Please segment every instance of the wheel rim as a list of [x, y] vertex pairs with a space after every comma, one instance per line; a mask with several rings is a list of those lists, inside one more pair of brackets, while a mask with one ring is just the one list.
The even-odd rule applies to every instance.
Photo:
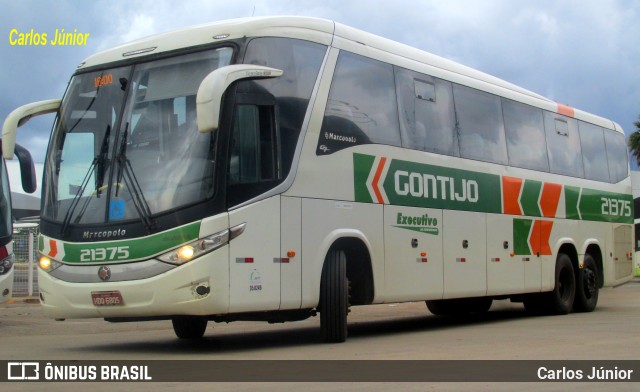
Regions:
[[595, 294], [597, 289], [596, 282], [596, 277], [595, 273], [592, 269], [588, 268], [583, 268], [583, 281], [584, 293], [587, 298], [592, 298]]

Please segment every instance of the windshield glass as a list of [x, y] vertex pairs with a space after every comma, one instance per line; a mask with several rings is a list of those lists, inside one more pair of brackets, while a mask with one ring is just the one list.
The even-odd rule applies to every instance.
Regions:
[[134, 219], [141, 220], [149, 227], [151, 216], [203, 200], [213, 195], [214, 146], [216, 137], [212, 133], [202, 134], [198, 131], [195, 116], [195, 98], [199, 85], [206, 75], [217, 68], [230, 64], [232, 48], [222, 48], [109, 70], [78, 75], [73, 78], [66, 96], [48, 154], [45, 173], [46, 191], [43, 213], [44, 217], [65, 224], [94, 224]]
[[61, 222], [65, 217], [74, 218], [70, 213], [72, 204], [82, 204], [75, 209], [84, 211], [77, 221], [84, 223], [96, 223], [104, 221], [106, 201], [106, 196], [103, 189], [107, 183], [107, 168], [109, 164], [109, 148], [113, 143], [130, 75], [131, 67], [122, 67], [109, 70], [89, 73], [76, 76], [71, 80], [61, 111], [48, 154], [45, 175], [47, 186], [45, 191], [44, 216]]

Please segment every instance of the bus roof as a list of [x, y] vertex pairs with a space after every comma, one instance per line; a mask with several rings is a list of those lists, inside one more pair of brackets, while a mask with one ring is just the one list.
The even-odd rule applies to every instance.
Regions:
[[359, 47], [388, 54], [409, 63], [415, 63], [414, 70], [419, 71], [422, 66], [440, 72], [446, 79], [490, 92], [548, 110], [564, 114], [624, 133], [618, 124], [598, 116], [557, 103], [536, 93], [482, 72], [436, 55], [329, 20], [309, 17], [281, 16], [279, 17], [257, 17], [228, 20], [195, 26], [142, 38], [90, 56], [78, 66], [78, 70], [100, 66], [100, 65], [193, 47], [208, 45], [220, 40], [238, 39], [248, 37], [270, 36], [302, 39], [336, 47], [340, 49]]

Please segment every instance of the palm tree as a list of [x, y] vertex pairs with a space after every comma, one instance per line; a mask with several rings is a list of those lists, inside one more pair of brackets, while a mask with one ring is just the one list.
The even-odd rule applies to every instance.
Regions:
[[636, 159], [638, 166], [640, 166], [640, 121], [634, 122], [636, 130], [629, 136], [628, 145], [629, 149], [632, 154]]

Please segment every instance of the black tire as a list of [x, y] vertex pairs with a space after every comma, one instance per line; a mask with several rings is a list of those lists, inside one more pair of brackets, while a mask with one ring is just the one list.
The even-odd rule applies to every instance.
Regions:
[[325, 342], [336, 343], [344, 342], [347, 337], [347, 315], [349, 310], [348, 295], [348, 281], [346, 275], [346, 257], [344, 252], [340, 250], [331, 250], [326, 257], [321, 278], [319, 311], [320, 309], [320, 320], [322, 337]]
[[591, 255], [586, 254], [584, 258], [583, 268], [579, 270], [576, 285], [576, 293], [573, 308], [574, 312], [592, 312], [596, 307], [598, 301], [599, 289], [598, 283], [599, 279], [598, 269], [595, 261]]
[[172, 319], [172, 323], [174, 331], [176, 335], [179, 339], [186, 339], [190, 340], [201, 339], [205, 332], [207, 326], [208, 320], [202, 317], [177, 317]]
[[429, 300], [425, 302], [427, 307], [430, 312], [435, 315], [440, 316], [446, 316], [450, 315], [455, 314], [455, 306], [451, 302], [451, 300]]
[[572, 310], [576, 293], [576, 275], [570, 257], [564, 253], [560, 253], [557, 258], [555, 272], [555, 283], [554, 290], [546, 294], [545, 305], [549, 314], [558, 315], [563, 315], [567, 314]]

